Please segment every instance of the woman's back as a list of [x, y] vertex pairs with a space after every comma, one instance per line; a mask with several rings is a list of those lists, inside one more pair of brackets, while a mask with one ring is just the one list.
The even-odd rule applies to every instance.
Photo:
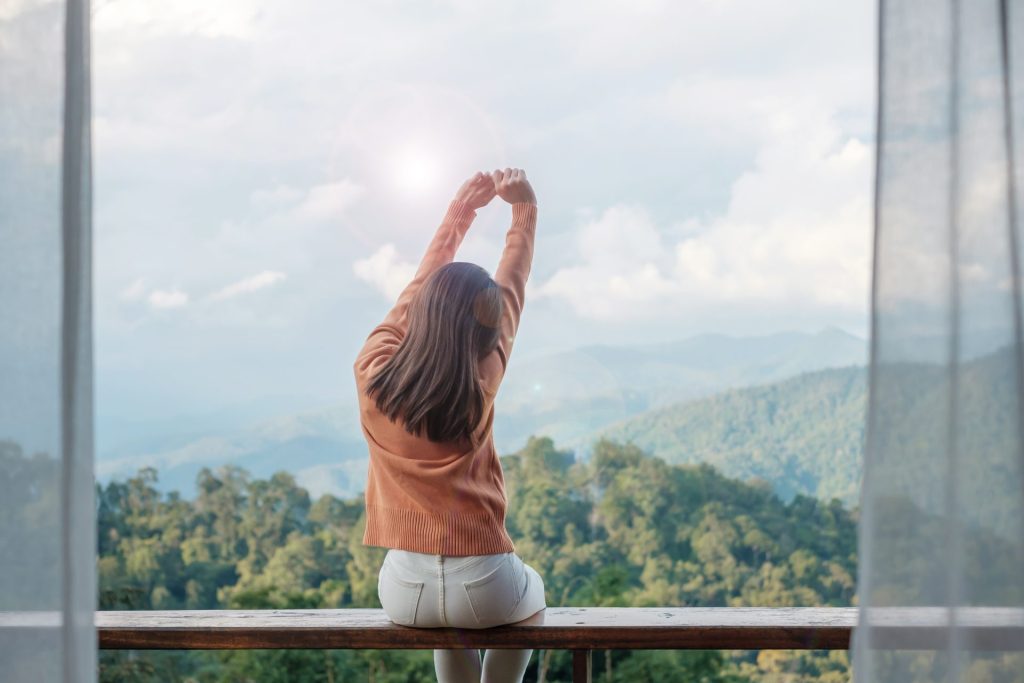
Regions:
[[[512, 190], [525, 186], [529, 194], [509, 194], [524, 201], [512, 201], [512, 219], [502, 256], [493, 281], [501, 290], [501, 313], [494, 348], [476, 361], [476, 379], [481, 397], [480, 416], [470, 438], [439, 441], [429, 440], [422, 431], [414, 434], [402, 420], [388, 418], [368, 388], [374, 377], [396, 357], [409, 330], [409, 307], [428, 278], [452, 262], [457, 249], [476, 214], [472, 186], [464, 199], [453, 199], [415, 275], [383, 322], [370, 333], [354, 364], [362, 427], [370, 455], [366, 493], [366, 527], [363, 544], [441, 555], [480, 555], [515, 551], [504, 525], [507, 502], [500, 462], [493, 444], [494, 399], [506, 369], [524, 303], [525, 286], [532, 261], [537, 208], [527, 181], [508, 178]], [[473, 181], [480, 188], [491, 182], [489, 176], [476, 177], [463, 186], [460, 196]], [[431, 368], [407, 368], [405, 372], [430, 372]], [[434, 411], [445, 409], [443, 403], [433, 406]]]
[[[465, 441], [437, 442], [409, 433], [404, 426], [383, 416], [370, 399], [363, 394], [360, 398], [361, 424], [370, 452], [366, 498], [366, 525], [363, 544], [445, 555], [474, 555], [514, 551], [514, 546], [503, 526], [507, 504], [502, 472], [491, 434], [494, 412], [492, 395], [477, 431], [480, 441], [475, 445]], [[485, 361], [493, 374], [500, 363], [495, 352]]]

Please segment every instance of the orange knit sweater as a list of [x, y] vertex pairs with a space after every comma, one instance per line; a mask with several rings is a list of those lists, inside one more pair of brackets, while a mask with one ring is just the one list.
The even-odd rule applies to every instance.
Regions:
[[407, 330], [407, 307], [427, 276], [452, 260], [477, 212], [459, 200], [452, 201], [413, 278], [401, 293], [394, 307], [369, 335], [354, 364], [362, 428], [370, 454], [365, 501], [367, 513], [363, 544], [441, 555], [458, 556], [512, 552], [515, 548], [504, 525], [507, 503], [502, 469], [493, 442], [494, 397], [506, 370], [524, 303], [525, 287], [532, 263], [537, 207], [530, 203], [513, 203], [511, 226], [507, 232], [504, 250], [493, 278], [503, 291], [505, 307], [497, 349], [479, 361], [485, 402], [483, 416], [477, 430], [479, 447], [433, 441], [411, 434], [379, 412], [364, 388], [370, 377], [396, 352]]

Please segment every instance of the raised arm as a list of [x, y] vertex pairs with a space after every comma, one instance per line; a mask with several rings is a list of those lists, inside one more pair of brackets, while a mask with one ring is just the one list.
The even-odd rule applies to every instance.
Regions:
[[382, 323], [396, 327], [403, 336], [407, 329], [407, 311], [412, 300], [427, 278], [439, 268], [453, 261], [456, 252], [476, 215], [476, 211], [460, 199], [453, 199], [449, 204], [446, 214], [428, 246], [413, 278], [401, 292], [396, 302], [386, 315]]
[[443, 219], [428, 246], [413, 278], [401, 292], [396, 302], [386, 315], [381, 323], [371, 331], [357, 357], [355, 364], [356, 375], [366, 370], [377, 360], [388, 356], [395, 351], [407, 332], [407, 311], [412, 300], [426, 279], [439, 268], [453, 261], [458, 248], [476, 215], [476, 210], [487, 204], [495, 195], [494, 182], [489, 174], [479, 172], [464, 182], [450, 203]]
[[512, 205], [512, 221], [506, 236], [505, 246], [493, 280], [503, 289], [504, 311], [500, 324], [501, 330], [498, 347], [504, 373], [507, 367], [525, 301], [525, 289], [532, 263], [537, 215], [536, 197], [524, 171], [519, 168], [493, 172], [496, 193]]

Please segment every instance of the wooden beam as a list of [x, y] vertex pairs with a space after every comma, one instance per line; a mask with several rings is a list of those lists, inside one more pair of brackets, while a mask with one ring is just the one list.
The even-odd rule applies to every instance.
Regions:
[[[857, 608], [550, 608], [516, 624], [487, 629], [421, 629], [395, 625], [378, 609], [229, 611], [131, 612], [101, 612], [96, 615], [101, 647], [124, 649], [241, 649], [264, 648], [417, 649], [470, 647], [489, 648], [606, 649], [848, 649], [857, 617]], [[947, 646], [949, 612], [943, 608], [876, 608], [872, 613], [874, 647], [938, 650]], [[978, 650], [1024, 649], [1024, 610], [1017, 608], [969, 608], [958, 611], [957, 623], [962, 627], [965, 643]]]
[[409, 649], [458, 648], [626, 649], [847, 649], [856, 610], [839, 608], [750, 609], [746, 608], [550, 608], [517, 624], [486, 629], [427, 629], [398, 626], [389, 621], [381, 609], [233, 611], [98, 612], [96, 616], [101, 649], [243, 649], [268, 648]]
[[[640, 649], [847, 649], [857, 620], [857, 608], [560, 608], [549, 608], [517, 624], [486, 629], [423, 629], [394, 625], [380, 609], [281, 610], [100, 611], [95, 616], [100, 648], [109, 649], [432, 649], [437, 648]], [[949, 612], [943, 608], [877, 608], [871, 612], [873, 648], [938, 649], [946, 646]], [[1024, 610], [1017, 608], [966, 608], [957, 612], [957, 621], [970, 648], [982, 650], [1024, 650]], [[22, 631], [35, 632], [59, 627], [60, 612], [0, 612], [0, 637]]]

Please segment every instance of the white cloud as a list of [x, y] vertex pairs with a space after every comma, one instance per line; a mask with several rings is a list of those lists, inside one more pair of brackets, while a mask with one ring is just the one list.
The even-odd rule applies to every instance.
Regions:
[[128, 310], [135, 305], [144, 302], [153, 310], [181, 308], [187, 306], [190, 300], [188, 293], [177, 287], [165, 289], [148, 289], [143, 278], [138, 278], [122, 289], [118, 294], [118, 299], [125, 304]]
[[372, 285], [390, 299], [396, 299], [403, 289], [414, 277], [416, 270], [416, 265], [411, 263], [399, 261], [396, 250], [393, 244], [388, 243], [379, 248], [376, 252], [367, 258], [356, 261], [353, 265], [353, 271], [356, 276]]
[[364, 190], [359, 184], [347, 179], [339, 181], [317, 185], [310, 188], [302, 202], [291, 210], [291, 214], [301, 220], [311, 222], [321, 222], [339, 219], [351, 205], [363, 194]]
[[607, 319], [642, 314], [647, 304], [654, 304], [665, 295], [671, 295], [678, 287], [661, 273], [670, 266], [661, 236], [648, 212], [641, 207], [618, 205], [608, 209], [598, 218], [580, 226], [576, 236], [577, 247], [582, 263], [560, 269], [532, 292], [539, 296], [551, 296], [567, 300], [580, 315], [597, 319]]
[[180, 308], [186, 306], [189, 301], [189, 297], [187, 293], [176, 288], [169, 290], [154, 290], [148, 295], [147, 300], [150, 306], [155, 309], [167, 309]]
[[[579, 315], [597, 319], [653, 319], [666, 313], [712, 307], [721, 303], [854, 312], [866, 310], [870, 265], [870, 148], [855, 138], [844, 138], [826, 115], [795, 117], [779, 113], [771, 123], [772, 134], [762, 147], [754, 167], [734, 182], [728, 207], [722, 215], [706, 220], [692, 218], [661, 230], [641, 207], [614, 206], [578, 229], [578, 263], [560, 269], [535, 289], [537, 295], [565, 299]], [[684, 233], [682, 237], [668, 240], [667, 235]]]
[[676, 279], [692, 294], [720, 300], [760, 302], [862, 311], [866, 306], [870, 268], [871, 215], [870, 210], [870, 148], [855, 139], [846, 140], [838, 149], [813, 135], [801, 142], [781, 141], [775, 149], [766, 148], [756, 170], [744, 175], [735, 183], [727, 214], [700, 226], [698, 235], [676, 244]]
[[265, 270], [257, 274], [230, 284], [210, 295], [210, 299], [216, 301], [232, 298], [239, 295], [253, 292], [273, 286], [286, 279], [286, 274], [279, 271]]

